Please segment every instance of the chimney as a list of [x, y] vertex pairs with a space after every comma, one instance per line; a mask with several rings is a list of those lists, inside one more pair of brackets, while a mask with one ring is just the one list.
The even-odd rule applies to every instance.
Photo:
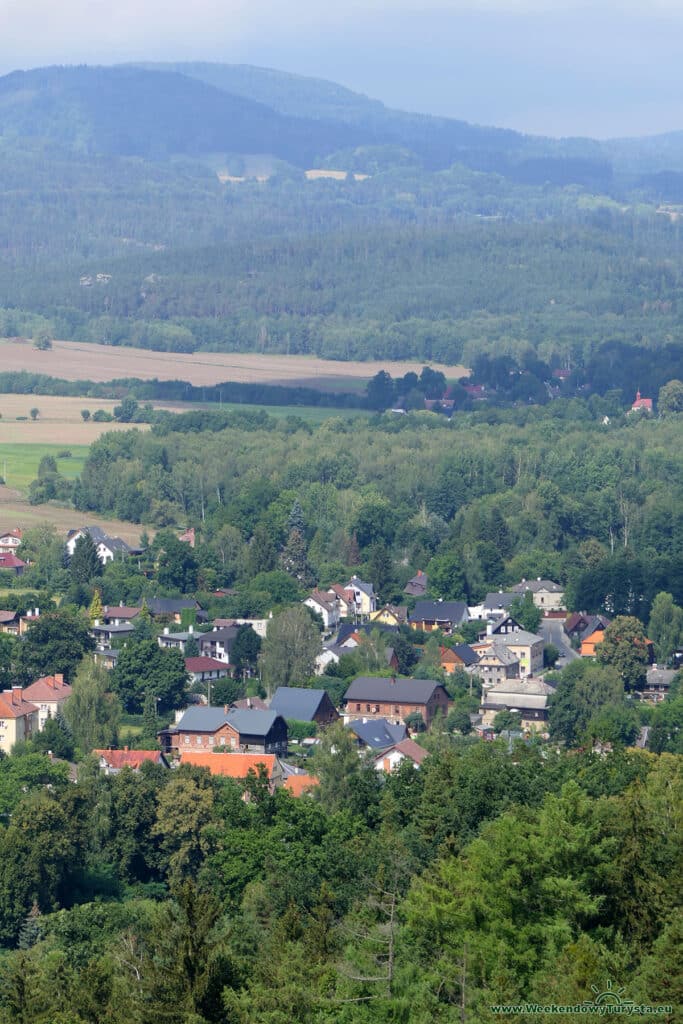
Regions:
[[39, 617], [39, 608], [37, 607], [35, 607], [34, 611], [34, 615], [35, 617]]
[[12, 685], [12, 704], [21, 704], [22, 700], [22, 687], [19, 685]]
[[100, 619], [95, 619], [93, 624], [95, 627], [99, 627], [100, 625]]
[[167, 625], [165, 628], [164, 626], [163, 633], [165, 635], [169, 635], [169, 628]]
[[394, 675], [393, 674], [390, 678], [390, 684], [391, 686], [395, 686], [396, 682], [396, 676]]
[[188, 630], [190, 634], [193, 634], [193, 626], [191, 623], [189, 626], [189, 630]]
[[250, 697], [247, 697], [247, 706], [248, 708], [252, 708], [252, 702]]
[[119, 603], [119, 607], [124, 607], [123, 601], [122, 599]]
[[493, 634], [493, 623], [489, 621], [490, 622], [487, 622], [486, 630], [487, 636], [492, 636]]
[[226, 703], [224, 706], [224, 714], [226, 714], [227, 715], [229, 711], [228, 705]]
[[54, 678], [57, 684], [62, 685], [64, 684], [64, 677], [62, 673], [58, 673], [54, 675]]
[[124, 749], [124, 752], [129, 752], [129, 748], [128, 745], [125, 745], [123, 749]]

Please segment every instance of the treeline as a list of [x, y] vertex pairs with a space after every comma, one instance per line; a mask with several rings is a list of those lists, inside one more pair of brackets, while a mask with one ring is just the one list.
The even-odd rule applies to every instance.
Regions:
[[41, 754], [18, 751], [0, 762], [0, 933], [2, 973], [0, 1019], [3, 1023], [144, 1024], [152, 1013], [170, 1024], [278, 1021], [361, 1024], [405, 1020], [453, 1024], [465, 1015], [488, 1024], [496, 1019], [493, 1004], [533, 1001], [573, 1005], [595, 997], [609, 979], [625, 998], [659, 1007], [659, 1019], [672, 1024], [680, 1011], [680, 845], [676, 842], [681, 791], [680, 757], [620, 751], [600, 757], [462, 740], [434, 750], [418, 772], [409, 764], [384, 780], [360, 758], [343, 726], [334, 728], [314, 758], [320, 786], [313, 799], [269, 792], [267, 779], [253, 775], [246, 782], [247, 803], [238, 784], [186, 766], [174, 772], [152, 765], [104, 778], [94, 758], [83, 761], [76, 786], [68, 778], [68, 767]]
[[424, 412], [354, 421], [334, 418], [317, 427], [255, 415], [193, 413], [177, 418], [165, 416], [148, 435], [133, 431], [102, 436], [93, 446], [72, 495], [77, 508], [158, 526], [194, 524], [201, 530], [204, 543], [198, 553], [216, 583], [229, 584], [281, 569], [291, 532], [290, 513], [295, 502], [301, 509], [293, 577], [329, 583], [356, 568], [370, 577], [383, 598], [400, 598], [403, 583], [419, 567], [440, 581], [437, 596], [478, 601], [487, 590], [543, 575], [573, 587], [574, 607], [646, 616], [655, 593], [669, 591], [682, 604], [683, 504], [679, 416], [649, 421], [625, 417], [604, 426], [601, 409], [561, 399], [542, 409], [481, 410], [449, 420]]
[[381, 166], [366, 181], [306, 181], [301, 173], [281, 168], [266, 184], [252, 181], [221, 185], [212, 167], [189, 158], [154, 163], [122, 158], [80, 157], [77, 164], [66, 149], [25, 141], [4, 147], [0, 159], [4, 190], [0, 207], [0, 307], [0, 334], [31, 334], [37, 321], [55, 336], [172, 351], [220, 350], [312, 353], [335, 358], [412, 358], [469, 364], [480, 351], [519, 357], [530, 346], [545, 360], [570, 358], [578, 366], [607, 339], [652, 350], [676, 330], [680, 293], [678, 225], [645, 203], [618, 202], [573, 188], [520, 186], [497, 174], [476, 172], [459, 165], [434, 174], [410, 165]]

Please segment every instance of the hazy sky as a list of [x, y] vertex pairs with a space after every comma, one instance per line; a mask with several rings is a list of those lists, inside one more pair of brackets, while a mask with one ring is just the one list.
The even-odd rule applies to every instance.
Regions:
[[0, 0], [0, 72], [54, 63], [110, 63], [132, 60], [208, 60], [257, 64], [332, 79], [394, 106], [552, 135], [585, 134], [599, 137], [649, 134], [683, 128], [683, 0], [464, 0], [427, 0], [424, 8], [412, 0], [343, 0], [335, 6], [317, 0], [39, 0]]

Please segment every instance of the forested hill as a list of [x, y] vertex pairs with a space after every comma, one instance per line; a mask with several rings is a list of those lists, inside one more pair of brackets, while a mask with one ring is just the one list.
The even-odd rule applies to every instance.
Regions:
[[[347, 91], [316, 80], [295, 99], [287, 77], [272, 72], [269, 88], [264, 83], [249, 96], [247, 81], [219, 65], [214, 72], [204, 71], [199, 77], [177, 71], [132, 66], [108, 67], [54, 67], [14, 72], [0, 79], [0, 137], [38, 137], [66, 143], [87, 154], [130, 155], [159, 159], [178, 154], [198, 156], [212, 153], [269, 154], [298, 167], [317, 166], [334, 154], [346, 161], [360, 149], [389, 147], [388, 159], [399, 163], [408, 153], [427, 169], [447, 168], [457, 161], [472, 168], [500, 173], [522, 183], [582, 184], [606, 189], [612, 177], [611, 164], [599, 154], [596, 160], [593, 144], [558, 148], [554, 140], [532, 139], [512, 131], [474, 126], [462, 121], [389, 111], [376, 102], [347, 102]], [[280, 103], [276, 97], [282, 83], [290, 102]], [[344, 101], [330, 102], [330, 90]], [[233, 79], [239, 95], [228, 90]]]
[[198, 80], [172, 72], [147, 70], [131, 67], [56, 67], [14, 72], [0, 79], [0, 135], [7, 137], [37, 137], [66, 143], [89, 155], [100, 154], [161, 158], [175, 154], [197, 154], [221, 151], [271, 154], [295, 165], [307, 166], [334, 149], [371, 141], [363, 132], [340, 123], [334, 124], [285, 116], [262, 104], [224, 92]]

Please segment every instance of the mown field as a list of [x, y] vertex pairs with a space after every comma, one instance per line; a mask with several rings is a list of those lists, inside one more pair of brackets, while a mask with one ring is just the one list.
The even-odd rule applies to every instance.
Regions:
[[[353, 390], [352, 382], [365, 381], [384, 368], [395, 378], [411, 371], [419, 372], [422, 363], [403, 361], [332, 361], [312, 356], [241, 353], [207, 353], [181, 354], [56, 340], [50, 351], [37, 351], [27, 339], [0, 339], [0, 354], [4, 371], [13, 372], [24, 370], [69, 380], [89, 380], [101, 382], [124, 378], [179, 380], [206, 386], [226, 381], [302, 385], [328, 390]], [[443, 372], [448, 379], [469, 373], [464, 368], [431, 363], [432, 368]]]

